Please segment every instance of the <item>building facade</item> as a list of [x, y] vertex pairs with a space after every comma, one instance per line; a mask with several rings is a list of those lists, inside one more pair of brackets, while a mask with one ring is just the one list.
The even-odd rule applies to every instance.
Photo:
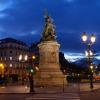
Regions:
[[[32, 52], [30, 55], [30, 50], [28, 45], [21, 41], [14, 39], [10, 38], [7, 38], [0, 40], [0, 64], [3, 65], [4, 69], [3, 73], [1, 70], [0, 73], [1, 74], [5, 74], [6, 76], [6, 74], [10, 76], [11, 75], [17, 75], [22, 77], [26, 75], [26, 70], [24, 69], [28, 66], [28, 62], [26, 61], [28, 58], [28, 56], [31, 56]], [[2, 68], [1, 69], [2, 71]]]

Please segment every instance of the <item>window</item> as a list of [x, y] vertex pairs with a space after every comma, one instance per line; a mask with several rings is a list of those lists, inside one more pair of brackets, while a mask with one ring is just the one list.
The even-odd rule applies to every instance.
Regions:
[[4, 56], [6, 56], [6, 52], [4, 52]]
[[3, 56], [2, 52], [1, 51], [1, 56]]
[[10, 57], [10, 60], [12, 60], [12, 57]]
[[5, 59], [6, 61], [6, 56]]
[[15, 69], [17, 67], [15, 63]]
[[9, 66], [12, 67], [12, 66], [11, 62]]
[[12, 53], [12, 51], [9, 52]]

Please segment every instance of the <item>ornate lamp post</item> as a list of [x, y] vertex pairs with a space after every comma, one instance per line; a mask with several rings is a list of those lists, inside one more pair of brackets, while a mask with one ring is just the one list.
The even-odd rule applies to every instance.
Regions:
[[93, 55], [94, 55], [91, 47], [94, 43], [96, 39], [95, 35], [94, 34], [90, 34], [92, 35], [88, 38], [87, 34], [84, 32], [82, 35], [82, 40], [86, 45], [87, 51], [86, 49], [85, 54], [88, 60], [88, 64], [90, 71], [90, 88], [93, 89], [93, 66], [92, 61]]

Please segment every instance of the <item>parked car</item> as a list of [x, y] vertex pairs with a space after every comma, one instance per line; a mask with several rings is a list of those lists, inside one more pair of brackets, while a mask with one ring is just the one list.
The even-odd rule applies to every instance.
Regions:
[[97, 80], [100, 80], [100, 76], [99, 75], [95, 75], [94, 78], [95, 82]]

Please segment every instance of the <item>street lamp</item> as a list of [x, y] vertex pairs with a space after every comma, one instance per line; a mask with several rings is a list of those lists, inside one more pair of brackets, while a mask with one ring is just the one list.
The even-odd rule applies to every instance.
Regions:
[[36, 57], [34, 54], [32, 57], [33, 60], [37, 58]]
[[82, 41], [85, 42], [87, 41], [87, 35], [84, 31], [82, 35]]
[[96, 38], [94, 34], [91, 34], [89, 38], [89, 40], [87, 35], [86, 32], [83, 32], [82, 37], [81, 37], [83, 42], [86, 44], [87, 50], [85, 52], [85, 56], [86, 56], [88, 60], [88, 64], [90, 71], [90, 88], [93, 89], [93, 67], [94, 67], [92, 63], [92, 59], [94, 54], [93, 53], [91, 46], [95, 43]]

